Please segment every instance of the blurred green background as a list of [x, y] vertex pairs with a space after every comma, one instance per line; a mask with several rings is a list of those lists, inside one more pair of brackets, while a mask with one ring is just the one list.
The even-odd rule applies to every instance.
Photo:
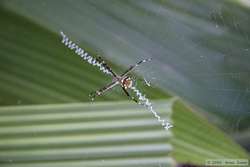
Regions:
[[[238, 0], [215, 1], [187, 0], [142, 0], [130, 1], [126, 0], [60, 1], [2, 0], [0, 10], [0, 79], [0, 166], [7, 166], [173, 166], [184, 163], [204, 165], [207, 159], [250, 158], [248, 154], [250, 134], [249, 126], [250, 114], [249, 91], [250, 57], [249, 44], [250, 10], [248, 1]], [[144, 58], [153, 57], [153, 62], [141, 66], [135, 72], [138, 87], [152, 100], [155, 108], [163, 117], [172, 121], [175, 127], [166, 132], [148, 111], [128, 100], [118, 88], [91, 102], [88, 94], [113, 80], [83, 61], [61, 43], [60, 31], [64, 31], [69, 37], [93, 56], [101, 55], [117, 72], [121, 73], [130, 65]], [[151, 82], [151, 87], [146, 86], [143, 82], [143, 78]]]

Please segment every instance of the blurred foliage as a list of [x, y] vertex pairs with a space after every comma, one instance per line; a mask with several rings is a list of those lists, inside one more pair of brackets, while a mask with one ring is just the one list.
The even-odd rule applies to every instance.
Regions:
[[[171, 166], [175, 163], [172, 158], [168, 156], [170, 151], [174, 148], [167, 142], [172, 135], [170, 131], [166, 131], [160, 126], [156, 120], [152, 119], [152, 115], [139, 106], [128, 102], [101, 102], [94, 103], [68, 104], [54, 105], [56, 104], [12, 107], [0, 107], [0, 161], [1, 167], [9, 166], [24, 167], [33, 166], [31, 167], [44, 166], [101, 166], [105, 167], [118, 166], [128, 167], [131, 166], [146, 167], [162, 165], [163, 166]], [[171, 100], [156, 103], [158, 110], [165, 119], [171, 114]]]
[[[250, 23], [249, 19], [250, 13], [249, 6], [242, 4], [243, 0], [211, 0], [207, 1], [199, 0], [121, 0], [88, 0], [71, 2], [67, 0], [45, 0], [36, 2], [32, 0], [3, 0], [2, 3], [5, 8], [30, 19], [34, 22], [52, 31], [58, 33], [61, 29], [72, 38], [78, 41], [84, 47], [99, 51], [103, 57], [121, 66], [125, 66], [146, 57], [154, 57], [151, 66], [141, 66], [137, 73], [146, 77], [163, 90], [173, 92], [179, 96], [209, 112], [224, 113], [224, 116], [237, 117], [249, 115], [250, 106], [249, 99], [249, 72], [250, 50], [249, 46], [250, 42], [250, 36], [249, 31]], [[238, 122], [231, 122], [229, 123], [234, 125]]]
[[[44, 29], [10, 12], [6, 12], [6, 10], [1, 9], [0, 12], [1, 25], [1, 45], [0, 70], [1, 76], [0, 101], [0, 105], [27, 104], [61, 103], [66, 102], [71, 102], [90, 101], [89, 94], [111, 82], [112, 78], [106, 76], [99, 71], [98, 68], [92, 67], [88, 63], [84, 63], [79, 57], [61, 44], [61, 40], [59, 36]], [[155, 99], [165, 97], [169, 97], [167, 94], [156, 88], [147, 87], [144, 91], [150, 98]], [[113, 91], [110, 96], [108, 95], [99, 97], [95, 100], [123, 100], [128, 98], [125, 96], [121, 96], [121, 91]], [[121, 72], [125, 68], [119, 68], [108, 62], [112, 68], [117, 69]], [[84, 47], [89, 53], [95, 56], [96, 54], [93, 50], [91, 51], [88, 47]], [[138, 85], [142, 85], [143, 81], [138, 81]]]
[[[118, 89], [104, 96], [96, 99], [95, 103], [54, 105], [56, 103], [89, 102], [88, 94], [109, 82], [106, 76], [93, 67], [84, 62], [77, 56], [62, 45], [58, 34], [38, 25], [33, 21], [12, 12], [7, 9], [0, 8], [0, 21], [1, 25], [0, 40], [0, 80], [0, 115], [0, 132], [1, 136], [0, 154], [1, 166], [35, 166], [55, 166], [70, 165], [79, 166], [86, 165], [98, 166], [100, 162], [108, 166], [118, 166], [124, 163], [128, 166], [137, 162], [149, 167], [158, 162], [164, 164], [172, 164], [174, 158], [178, 162], [186, 162], [204, 164], [205, 160], [211, 158], [245, 158], [249, 155], [226, 135], [210, 124], [195, 112], [185, 106], [178, 99], [175, 103], [170, 95], [164, 91], [155, 87], [147, 87], [142, 91], [151, 99], [167, 99], [156, 105], [163, 115], [172, 110], [172, 119], [174, 123], [173, 136], [169, 144], [167, 140], [171, 136], [169, 132], [163, 131], [151, 114], [140, 108], [132, 102], [123, 104], [118, 101], [128, 99]], [[93, 55], [97, 55], [96, 50], [88, 41], [82, 41], [78, 44]], [[112, 61], [107, 61], [115, 70], [122, 72], [127, 65], [119, 66]], [[122, 137], [126, 133], [130, 134], [139, 141]], [[110, 141], [102, 139], [108, 132]], [[96, 149], [91, 156], [86, 150]], [[113, 102], [100, 103], [96, 101], [117, 101]], [[138, 82], [138, 87], [143, 88], [143, 83]], [[159, 137], [152, 136], [159, 131]], [[150, 136], [140, 136], [143, 132]], [[164, 105], [173, 104], [167, 109]], [[116, 141], [116, 137], [120, 137], [121, 141]], [[149, 144], [157, 144], [156, 148]], [[173, 152], [169, 155], [171, 149], [167, 148], [173, 148]], [[14, 105], [11, 107], [3, 107], [7, 105]], [[103, 148], [110, 149], [108, 153]], [[17, 106], [25, 104], [31, 106]], [[142, 148], [142, 151], [138, 150], [135, 148]], [[47, 104], [45, 105], [33, 105], [35, 104]], [[136, 127], [136, 123], [142, 123]], [[74, 34], [72, 40], [76, 39]], [[97, 144], [94, 139], [99, 140]], [[141, 146], [133, 148], [134, 145]], [[118, 145], [124, 149], [119, 149]], [[116, 149], [113, 145], [117, 144]], [[149, 68], [150, 64], [145, 67]]]

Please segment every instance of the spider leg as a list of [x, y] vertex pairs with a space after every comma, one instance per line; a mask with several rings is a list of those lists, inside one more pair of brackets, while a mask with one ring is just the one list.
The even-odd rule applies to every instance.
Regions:
[[111, 89], [118, 84], [120, 83], [116, 80], [106, 86], [94, 92], [90, 93], [90, 97], [93, 98], [97, 97], [95, 96], [100, 96], [104, 94], [106, 92]]
[[137, 103], [139, 102], [133, 97], [131, 96], [130, 95], [124, 87], [123, 85], [122, 88], [126, 95], [131, 99]]
[[109, 70], [107, 71], [110, 71], [114, 77], [117, 77], [117, 75], [109, 66], [100, 56], [96, 59], [107, 69]]
[[122, 77], [127, 75], [128, 73], [132, 72], [135, 68], [141, 64], [152, 60], [152, 58], [147, 58], [149, 59], [144, 59], [138, 62], [134, 65], [130, 66], [131, 67], [127, 70], [121, 75]]

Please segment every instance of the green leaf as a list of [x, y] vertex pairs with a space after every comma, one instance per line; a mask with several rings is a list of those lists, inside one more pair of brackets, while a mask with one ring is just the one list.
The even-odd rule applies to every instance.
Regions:
[[[60, 42], [59, 32], [54, 33], [19, 15], [13, 13], [1, 7], [0, 14], [0, 30], [0, 103], [2, 107], [0, 107], [0, 160], [1, 166], [131, 166], [148, 166], [171, 165], [177, 162], [186, 162], [204, 164], [206, 159], [213, 158], [247, 158], [247, 154], [240, 146], [234, 143], [231, 139], [209, 123], [195, 112], [187, 107], [180, 101], [174, 102], [169, 94], [155, 87], [147, 87], [142, 91], [151, 99], [167, 99], [158, 102], [154, 105], [161, 115], [171, 119], [174, 123], [172, 133], [164, 130], [154, 118], [151, 113], [132, 102], [120, 102], [128, 99], [119, 90], [115, 90], [91, 103], [88, 94], [110, 82], [113, 78], [108, 78], [95, 68], [82, 61], [79, 57], [65, 47]], [[83, 41], [78, 44], [95, 57], [97, 49], [88, 41]], [[109, 61], [107, 62], [118, 72], [123, 71], [125, 67], [121, 67]], [[138, 83], [140, 88], [146, 87], [142, 83]], [[172, 110], [172, 117], [168, 116]], [[79, 104], [74, 102], [86, 102]]]
[[[173, 147], [167, 142], [171, 136], [171, 132], [163, 129], [155, 119], [152, 119], [152, 115], [143, 108], [137, 105], [126, 102], [119, 102], [115, 103], [98, 103], [50, 105], [42, 105], [11, 107], [0, 107], [0, 161], [3, 166], [65, 166], [134, 166], [154, 166], [156, 165], [169, 166], [174, 163], [173, 159], [167, 156]], [[157, 102], [158, 110], [164, 118], [168, 118], [171, 111], [171, 105], [172, 101]]]
[[172, 128], [173, 134], [169, 131], [164, 130], [152, 116], [153, 115], [142, 107], [135, 104], [127, 102], [108, 102], [68, 104], [60, 104], [0, 107], [0, 161], [5, 166], [82, 166], [154, 166], [156, 165], [171, 166], [176, 163], [171, 157], [180, 162], [190, 162], [198, 164], [204, 164], [207, 159], [247, 158], [247, 153], [227, 136], [211, 125], [203, 118], [190, 110], [179, 101], [172, 99], [155, 102], [156, 109], [164, 119], [169, 119], [171, 112], [173, 115], [174, 127]]

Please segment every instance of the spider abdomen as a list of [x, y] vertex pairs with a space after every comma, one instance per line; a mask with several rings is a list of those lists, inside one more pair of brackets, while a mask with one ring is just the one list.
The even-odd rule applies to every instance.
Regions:
[[129, 77], [124, 79], [123, 78], [122, 83], [125, 88], [126, 89], [131, 88], [133, 84], [133, 80], [132, 82], [131, 77], [130, 79]]

